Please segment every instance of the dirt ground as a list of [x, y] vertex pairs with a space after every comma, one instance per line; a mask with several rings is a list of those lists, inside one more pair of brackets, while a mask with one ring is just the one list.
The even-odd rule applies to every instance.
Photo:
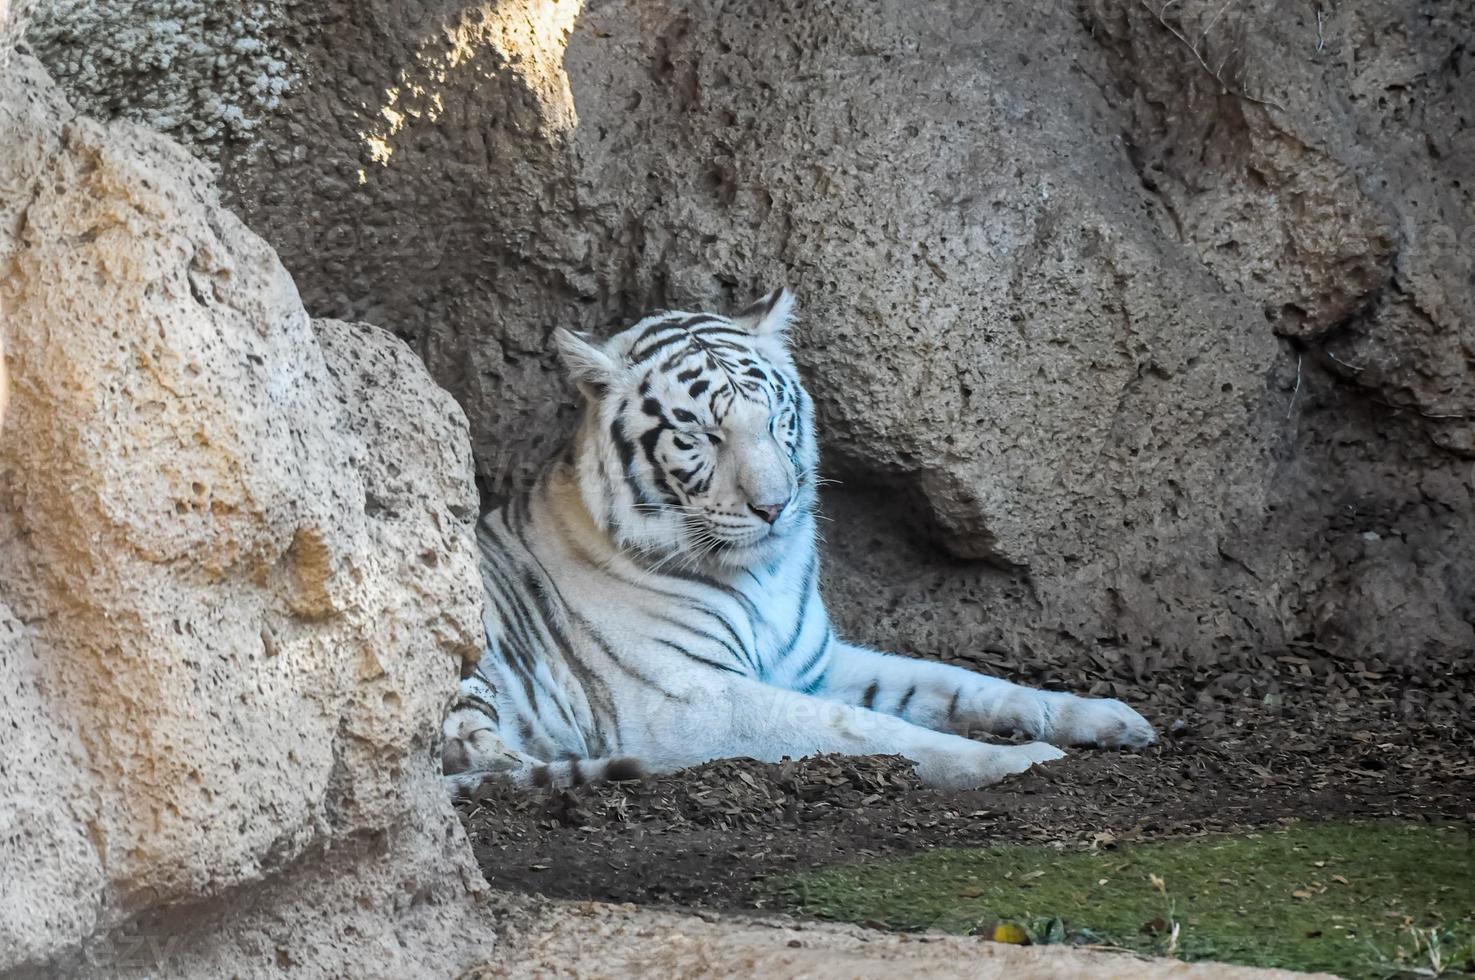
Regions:
[[904, 759], [824, 757], [774, 765], [727, 759], [667, 777], [567, 791], [519, 791], [488, 784], [458, 804], [480, 865], [494, 886], [560, 898], [620, 901], [722, 910], [772, 907], [771, 878], [810, 867], [938, 846], [978, 846], [1004, 842], [1085, 844], [1189, 835], [1281, 821], [1391, 817], [1437, 821], [1475, 821], [1475, 717], [1470, 709], [1475, 671], [1405, 679], [1317, 656], [1286, 655], [1269, 661], [1255, 683], [1278, 692], [1268, 698], [1195, 676], [1162, 675], [1135, 691], [1111, 685], [1159, 726], [1163, 740], [1141, 753], [1075, 750], [1068, 758], [988, 789], [946, 794], [921, 788]]

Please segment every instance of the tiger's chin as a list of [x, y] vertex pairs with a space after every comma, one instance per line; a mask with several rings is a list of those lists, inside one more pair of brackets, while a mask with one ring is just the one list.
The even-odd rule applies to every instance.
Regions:
[[703, 549], [702, 561], [711, 567], [729, 570], [751, 569], [772, 563], [790, 546], [792, 535], [781, 529], [769, 529], [758, 537], [742, 540], [718, 540], [710, 542]]

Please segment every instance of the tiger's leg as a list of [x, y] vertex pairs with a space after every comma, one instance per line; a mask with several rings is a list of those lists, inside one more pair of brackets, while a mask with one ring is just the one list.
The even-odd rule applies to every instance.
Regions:
[[1119, 700], [1085, 698], [1067, 693], [1040, 691], [950, 665], [884, 653], [834, 641], [826, 664], [815, 672], [811, 688], [817, 695], [892, 715], [931, 729], [965, 735], [977, 732], [1007, 735], [1017, 731], [1052, 744], [1139, 748], [1157, 740], [1153, 727], [1137, 712]]
[[899, 754], [913, 761], [922, 780], [933, 787], [959, 789], [988, 785], [1039, 763], [1059, 758], [1064, 754], [1048, 744], [992, 745], [922, 727], [899, 718], [743, 678], [721, 675], [710, 678], [677, 703], [665, 702], [650, 718], [640, 744], [622, 745], [653, 771], [671, 771], [723, 757], [748, 757], [770, 762], [819, 754]]

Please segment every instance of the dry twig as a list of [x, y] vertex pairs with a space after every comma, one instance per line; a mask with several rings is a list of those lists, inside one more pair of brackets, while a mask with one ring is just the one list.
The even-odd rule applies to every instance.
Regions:
[[1233, 52], [1226, 56], [1217, 70], [1210, 66], [1201, 50], [1201, 44], [1206, 41], [1208, 31], [1235, 0], [1229, 0], [1219, 9], [1200, 34], [1198, 41], [1191, 40], [1178, 28], [1166, 19], [1167, 10], [1179, 0], [1168, 0], [1157, 10], [1146, 0], [1139, 0], [1144, 9], [1148, 10], [1163, 28], [1169, 32], [1191, 52], [1201, 68], [1221, 86], [1222, 91], [1249, 102], [1285, 111], [1285, 106], [1274, 100], [1265, 97], [1253, 95], [1227, 81], [1224, 76], [1224, 68]]

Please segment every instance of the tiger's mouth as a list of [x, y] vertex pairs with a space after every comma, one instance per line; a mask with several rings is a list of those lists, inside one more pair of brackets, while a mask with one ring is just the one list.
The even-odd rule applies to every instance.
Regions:
[[730, 535], [709, 530], [706, 536], [706, 542], [713, 551], [731, 552], [759, 545], [777, 536], [773, 528], [766, 526], [741, 535]]
[[688, 546], [709, 561], [729, 567], [744, 567], [772, 559], [774, 548], [781, 548], [789, 533], [800, 522], [787, 517], [772, 525], [752, 526], [740, 530], [706, 525], [698, 541], [693, 542]]
[[755, 545], [783, 535], [793, 523], [788, 514], [772, 524], [741, 519], [735, 523], [724, 515], [718, 518], [708, 518], [702, 523], [700, 536], [710, 543], [719, 543], [722, 547], [737, 548]]

